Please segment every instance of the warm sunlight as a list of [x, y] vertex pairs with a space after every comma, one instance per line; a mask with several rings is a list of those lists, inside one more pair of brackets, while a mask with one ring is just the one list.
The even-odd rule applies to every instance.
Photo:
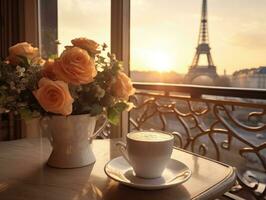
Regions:
[[162, 72], [171, 71], [173, 67], [172, 63], [171, 62], [171, 58], [167, 52], [156, 51], [152, 51], [147, 55], [146, 59], [146, 63], [147, 67], [151, 70]]

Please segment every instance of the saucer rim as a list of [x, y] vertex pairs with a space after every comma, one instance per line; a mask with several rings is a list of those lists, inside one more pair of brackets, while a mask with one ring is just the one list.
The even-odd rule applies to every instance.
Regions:
[[116, 159], [124, 159], [123, 156], [119, 156], [119, 157], [114, 158], [110, 160], [105, 164], [104, 169], [105, 174], [111, 179], [117, 182], [127, 186], [139, 189], [146, 190], [154, 190], [163, 189], [171, 187], [182, 184], [183, 183], [190, 179], [192, 175], [192, 171], [191, 170], [187, 165], [180, 161], [171, 158], [170, 160], [177, 161], [181, 163], [187, 167], [187, 172], [189, 173], [186, 178], [180, 181], [181, 182], [177, 182], [171, 183], [172, 182], [165, 184], [152, 185], [144, 184], [136, 184], [132, 182], [126, 182], [121, 179], [120, 180], [112, 176], [108, 173], [106, 169], [109, 164]]

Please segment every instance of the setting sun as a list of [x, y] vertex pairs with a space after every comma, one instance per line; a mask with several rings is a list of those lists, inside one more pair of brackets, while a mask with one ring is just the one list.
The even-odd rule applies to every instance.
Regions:
[[150, 51], [152, 52], [148, 54], [146, 58], [146, 63], [147, 67], [151, 70], [162, 72], [171, 71], [172, 69], [171, 57], [167, 54], [167, 52], [154, 51]]

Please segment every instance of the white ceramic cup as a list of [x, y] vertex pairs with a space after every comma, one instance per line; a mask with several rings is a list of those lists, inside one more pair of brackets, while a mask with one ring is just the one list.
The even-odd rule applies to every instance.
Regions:
[[160, 132], [156, 131], [141, 131], [137, 132], [132, 132], [127, 135], [126, 140], [126, 144], [122, 142], [118, 142], [116, 145], [118, 146], [120, 151], [123, 156], [132, 167], [136, 175], [143, 178], [157, 178], [161, 176], [167, 164], [170, 159], [172, 153], [174, 141], [174, 136], [169, 133]]

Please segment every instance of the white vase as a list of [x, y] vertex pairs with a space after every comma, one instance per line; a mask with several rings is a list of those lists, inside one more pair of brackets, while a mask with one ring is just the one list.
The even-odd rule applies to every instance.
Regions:
[[53, 149], [51, 154], [48, 160], [48, 165], [53, 167], [60, 168], [74, 168], [81, 167], [92, 164], [96, 161], [95, 157], [92, 151], [91, 144], [92, 137], [98, 134], [102, 129], [104, 125], [97, 131], [94, 133], [97, 117], [91, 117], [88, 113], [83, 115], [71, 115], [66, 117], [64, 116], [51, 116], [48, 121], [48, 128], [50, 129], [51, 137], [49, 138]]

